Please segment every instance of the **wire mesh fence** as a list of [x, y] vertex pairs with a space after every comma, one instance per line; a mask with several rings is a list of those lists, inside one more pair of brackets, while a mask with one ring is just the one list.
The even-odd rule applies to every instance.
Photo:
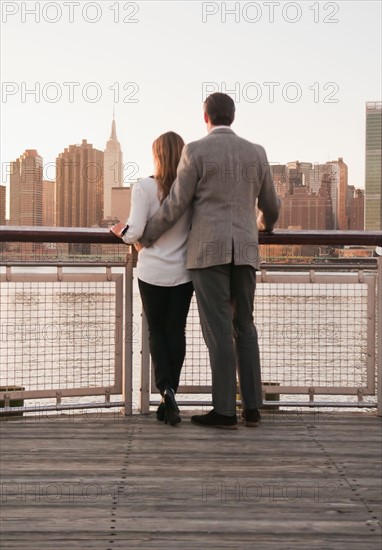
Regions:
[[[123, 289], [123, 276], [90, 260], [78, 266], [68, 263], [63, 273], [61, 263], [49, 263], [51, 272], [44, 274], [40, 264], [28, 259], [27, 275], [5, 265], [1, 268], [0, 290], [0, 401], [4, 395], [1, 388], [13, 386], [19, 388], [22, 395], [29, 399], [63, 396], [99, 395], [107, 392], [122, 394], [123, 344], [123, 330], [128, 324], [127, 336], [133, 345], [135, 369], [139, 372], [142, 346], [147, 345], [142, 339], [137, 318], [141, 311], [139, 295], [134, 295], [135, 317], [122, 319], [126, 296]], [[343, 272], [321, 271], [282, 271], [284, 267], [267, 271], [263, 269], [259, 272], [254, 307], [254, 318], [258, 333], [261, 356], [262, 376], [266, 391], [293, 395], [310, 391], [330, 395], [352, 394], [375, 395], [377, 271], [355, 269]], [[208, 351], [203, 340], [195, 298], [193, 298], [186, 329], [187, 353], [181, 379], [180, 392], [190, 394], [210, 393], [211, 375]], [[157, 393], [152, 381], [146, 388], [149, 393]], [[123, 272], [120, 250], [117, 254], [118, 265]], [[127, 286], [132, 289], [132, 279], [128, 279]], [[149, 361], [143, 368], [150, 369]]]
[[[265, 275], [268, 282], [258, 282], [254, 305], [254, 319], [259, 339], [263, 384], [279, 385], [271, 392], [293, 393], [306, 392], [309, 387], [320, 393], [357, 393], [361, 388], [364, 394], [374, 393], [376, 332], [375, 319], [376, 293], [375, 278], [373, 274], [361, 277], [353, 273], [341, 274], [323, 273], [314, 275], [314, 282], [311, 272], [304, 274], [282, 273]], [[200, 391], [203, 386], [210, 392], [211, 379], [208, 354], [200, 329], [196, 301], [193, 299], [186, 329], [187, 339], [187, 352], [181, 379], [181, 391]]]
[[1, 368], [0, 387], [24, 387], [24, 396], [33, 397], [52, 395], [58, 390], [66, 395], [81, 395], [99, 391], [121, 392], [122, 366], [122, 309], [123, 305], [122, 286], [122, 275], [79, 273], [78, 274], [22, 274], [2, 275], [0, 281], [0, 319], [1, 333], [0, 346]]

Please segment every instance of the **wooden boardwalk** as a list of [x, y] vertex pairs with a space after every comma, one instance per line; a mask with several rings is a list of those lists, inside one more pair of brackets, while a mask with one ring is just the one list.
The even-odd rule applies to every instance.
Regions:
[[170, 427], [157, 422], [154, 415], [123, 417], [116, 413], [70, 416], [11, 419], [1, 422], [1, 549], [77, 550], [152, 549], [203, 550], [246, 549], [251, 550], [286, 549], [381, 550], [381, 419], [371, 413], [290, 412], [267, 414], [259, 428], [240, 428], [236, 431], [205, 429], [192, 425], [186, 414], [178, 427]]

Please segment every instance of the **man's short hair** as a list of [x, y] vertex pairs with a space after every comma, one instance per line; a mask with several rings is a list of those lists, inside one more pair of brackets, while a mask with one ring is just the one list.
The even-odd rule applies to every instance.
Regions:
[[213, 126], [223, 125], [230, 126], [234, 120], [235, 116], [235, 104], [231, 97], [226, 94], [217, 92], [212, 94], [207, 97], [204, 103], [204, 110], [208, 115]]

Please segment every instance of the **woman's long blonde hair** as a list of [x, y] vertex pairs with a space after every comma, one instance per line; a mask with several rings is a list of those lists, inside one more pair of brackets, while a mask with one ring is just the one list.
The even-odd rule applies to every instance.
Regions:
[[184, 141], [179, 135], [174, 132], [170, 131], [159, 136], [153, 143], [152, 147], [155, 164], [155, 172], [154, 176], [158, 184], [158, 195], [161, 205], [169, 193], [172, 185], [176, 178], [178, 165], [184, 145]]

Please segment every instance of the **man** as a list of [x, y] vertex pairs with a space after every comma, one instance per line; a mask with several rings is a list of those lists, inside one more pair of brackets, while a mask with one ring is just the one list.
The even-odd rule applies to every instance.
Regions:
[[[176, 222], [189, 205], [193, 207], [192, 223], [187, 248], [187, 267], [190, 271], [196, 295], [203, 335], [209, 351], [212, 374], [213, 410], [207, 414], [193, 416], [192, 421], [198, 425], [232, 429], [237, 428], [236, 405], [236, 366], [238, 370], [243, 409], [243, 419], [246, 426], [258, 426], [262, 398], [259, 350], [256, 328], [253, 323], [253, 306], [256, 281], [256, 271], [259, 267], [258, 230], [271, 231], [278, 218], [279, 203], [272, 180], [265, 150], [237, 136], [230, 128], [235, 116], [235, 104], [227, 94], [213, 93], [204, 102], [204, 117], [208, 132], [207, 136], [184, 147], [172, 189], [162, 206], [149, 221], [139, 243], [148, 247]], [[260, 213], [257, 221], [255, 213], [256, 202]]]

